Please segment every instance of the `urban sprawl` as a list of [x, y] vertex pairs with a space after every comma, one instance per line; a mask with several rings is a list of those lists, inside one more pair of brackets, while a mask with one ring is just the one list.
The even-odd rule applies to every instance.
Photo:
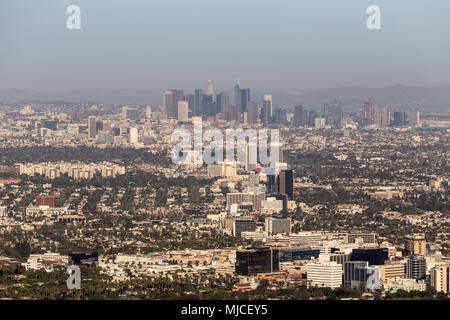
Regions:
[[[242, 89], [238, 84], [229, 92], [216, 91], [209, 80], [207, 90], [197, 89], [190, 95], [179, 89], [163, 91], [161, 106], [137, 105], [124, 106], [87, 103], [35, 102], [0, 104], [0, 299], [358, 299], [448, 299], [450, 292], [450, 203], [449, 164], [450, 114], [400, 107], [380, 106], [370, 98], [362, 100], [360, 110], [349, 110], [339, 98], [325, 102], [323, 106], [281, 106], [267, 93], [260, 102], [252, 98], [250, 89]], [[177, 144], [171, 137], [175, 129], [194, 130], [194, 123], [201, 123], [203, 130], [279, 129], [278, 160], [272, 171], [260, 164], [258, 150], [247, 141], [241, 141], [246, 159], [227, 159], [210, 165], [203, 161], [174, 163], [170, 155]], [[77, 265], [81, 271], [81, 289], [69, 289], [67, 267]], [[210, 144], [202, 141], [201, 151]]]

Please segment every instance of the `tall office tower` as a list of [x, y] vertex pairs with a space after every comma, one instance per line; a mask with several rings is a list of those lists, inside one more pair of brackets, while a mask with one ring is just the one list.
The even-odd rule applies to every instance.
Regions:
[[265, 231], [270, 235], [274, 235], [284, 233], [290, 233], [291, 231], [291, 219], [289, 218], [285, 218], [287, 219], [269, 217], [265, 219]]
[[134, 127], [132, 127], [131, 129], [130, 127], [129, 141], [130, 145], [136, 145], [138, 142], [138, 129]]
[[342, 266], [334, 261], [329, 263], [329, 262], [309, 263], [307, 265], [307, 278], [310, 286], [325, 287], [334, 289], [335, 288], [339, 288], [342, 284]]
[[243, 250], [236, 250], [236, 259], [235, 272], [240, 275], [250, 276], [265, 273], [279, 272], [279, 249], [274, 249], [270, 247], [264, 246], [258, 247], [250, 247]]
[[217, 112], [220, 113], [227, 114], [228, 112], [229, 101], [228, 97], [225, 93], [221, 93], [217, 95], [216, 96], [216, 104]]
[[88, 134], [89, 138], [95, 138], [96, 136], [96, 127], [97, 129], [96, 122], [96, 117], [94, 116], [89, 116], [88, 119]]
[[444, 264], [437, 265], [431, 269], [430, 274], [430, 285], [438, 292], [442, 292], [446, 294], [450, 293], [450, 267], [449, 263], [442, 263]]
[[279, 175], [278, 178], [279, 193], [288, 195], [288, 200], [293, 200], [293, 190], [294, 178], [293, 171], [291, 170], [281, 170]]
[[272, 96], [270, 95], [266, 95], [264, 96], [263, 109], [263, 123], [265, 127], [268, 127], [272, 122], [273, 111], [272, 110]]
[[172, 116], [173, 119], [178, 119], [178, 102], [183, 101], [184, 101], [184, 90], [180, 89], [171, 89], [171, 91], [173, 94]]
[[274, 121], [277, 125], [278, 124], [286, 126], [287, 124], [287, 113], [285, 109], [279, 108], [275, 108]]
[[370, 98], [366, 98], [364, 101], [363, 114], [363, 124], [366, 125], [373, 124], [373, 108], [372, 101]]
[[420, 111], [416, 110], [417, 111], [409, 111], [406, 113], [407, 117], [408, 125], [411, 127], [420, 127], [421, 125], [420, 115]]
[[385, 127], [389, 127], [391, 122], [391, 112], [390, 107], [387, 106], [383, 108], [382, 119], [382, 126]]
[[257, 124], [258, 118], [258, 106], [256, 102], [249, 102], [248, 105], [247, 120], [248, 124]]
[[203, 91], [202, 89], [195, 89], [195, 91], [194, 96], [195, 94], [194, 108], [193, 112], [194, 116], [197, 116], [201, 115], [202, 111], [202, 107]]
[[309, 115], [308, 111], [304, 110], [303, 111], [303, 116], [304, 122], [304, 126], [307, 126], [309, 122]]
[[328, 124], [335, 128], [341, 128], [342, 124], [342, 102], [338, 100], [333, 100], [329, 102], [328, 103], [328, 109], [327, 124]]
[[417, 255], [426, 256], [426, 242], [425, 235], [423, 234], [416, 234], [406, 238], [405, 245], [405, 250], [407, 255]]
[[151, 119], [152, 115], [152, 109], [150, 105], [149, 104], [146, 108], [146, 110], [145, 115], [147, 119]]
[[245, 170], [248, 171], [252, 171], [256, 170], [257, 166], [257, 144], [255, 143], [247, 143], [246, 146], [246, 157]]
[[425, 278], [426, 276], [426, 260], [424, 256], [414, 255], [409, 257], [407, 262], [406, 269], [407, 278], [420, 280]]
[[315, 127], [315, 119], [320, 118], [321, 118], [321, 116], [318, 112], [314, 111], [310, 111], [309, 113], [308, 111], [308, 127]]
[[217, 112], [216, 109], [216, 104], [213, 100], [213, 97], [209, 95], [204, 95], [202, 101], [202, 114], [212, 117], [215, 117]]
[[178, 116], [178, 120], [183, 121], [187, 120], [189, 116], [189, 103], [186, 101], [181, 101], [179, 102], [178, 103], [178, 108], [177, 112]]
[[269, 174], [271, 175], [267, 175], [266, 193], [269, 194], [274, 194], [278, 193], [278, 188], [276, 176], [273, 174]]
[[237, 106], [234, 104], [232, 104], [228, 106], [228, 121], [237, 121], [238, 119]]
[[367, 280], [367, 269], [370, 264], [366, 261], [345, 261], [344, 264], [344, 287], [349, 288], [359, 288], [360, 284]]
[[250, 89], [248, 88], [246, 89], [241, 89], [241, 108], [240, 112], [243, 113], [248, 111], [248, 104], [250, 101]]
[[390, 125], [390, 108], [385, 106], [384, 107], [380, 107], [376, 106], [375, 109], [375, 124], [379, 127], [389, 127]]
[[188, 109], [191, 114], [195, 113], [194, 112], [195, 100], [195, 95], [193, 94], [187, 94], [189, 95], [185, 95], [185, 97], [184, 101], [188, 102]]
[[328, 102], [326, 102], [325, 104], [324, 102], [323, 111], [323, 117], [328, 118], [329, 109]]
[[214, 87], [213, 82], [212, 80], [208, 80], [208, 85], [207, 89], [206, 94], [207, 95], [214, 97]]
[[204, 94], [202, 98], [202, 105], [200, 111], [200, 115], [205, 116], [206, 116], [210, 105], [212, 102], [212, 96]]
[[381, 109], [379, 106], [375, 106], [374, 109], [374, 123], [377, 127], [381, 127], [381, 121], [382, 123], [381, 114], [382, 114]]
[[405, 112], [401, 111], [394, 111], [393, 116], [394, 116], [394, 120], [393, 125], [395, 127], [402, 127], [406, 125], [406, 117]]
[[172, 91], [165, 91], [163, 94], [163, 99], [162, 103], [163, 111], [167, 116], [169, 118], [173, 118], [173, 106], [174, 96]]
[[241, 94], [242, 92], [238, 83], [234, 88], [233, 93], [233, 105], [234, 103], [237, 107], [237, 113], [242, 112], [242, 99]]
[[296, 105], [294, 108], [294, 123], [295, 127], [301, 127], [305, 125], [305, 122], [303, 110], [303, 106], [301, 105]]
[[386, 248], [361, 248], [357, 249], [353, 249], [351, 255], [351, 261], [366, 261], [371, 265], [382, 265], [386, 262], [385, 261], [389, 259], [388, 253], [388, 249]]

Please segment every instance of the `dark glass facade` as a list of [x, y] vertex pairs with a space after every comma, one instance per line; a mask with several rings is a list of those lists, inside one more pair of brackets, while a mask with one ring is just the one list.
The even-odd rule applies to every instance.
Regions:
[[293, 185], [294, 181], [293, 172], [292, 170], [282, 170], [279, 175], [278, 178], [279, 193], [288, 195], [288, 200], [293, 200]]
[[283, 248], [281, 249], [280, 250], [280, 262], [289, 262], [303, 260], [311, 260], [311, 258], [318, 258], [320, 254], [320, 249], [304, 248]]
[[368, 249], [353, 249], [350, 260], [353, 261], [366, 261], [371, 265], [384, 265], [385, 261], [389, 259], [388, 254], [388, 249], [386, 248], [372, 248]]
[[237, 274], [242, 275], [254, 275], [264, 273], [278, 272], [280, 259], [279, 254], [279, 250], [268, 247], [255, 247], [251, 248], [247, 248], [246, 250], [238, 250], [236, 253], [236, 259], [235, 270]]
[[69, 260], [69, 264], [79, 265], [96, 266], [98, 263], [98, 253], [94, 252], [90, 252], [92, 253], [70, 253], [68, 254]]

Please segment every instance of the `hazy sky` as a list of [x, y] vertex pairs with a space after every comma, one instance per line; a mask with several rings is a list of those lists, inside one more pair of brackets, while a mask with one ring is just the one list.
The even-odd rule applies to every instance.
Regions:
[[[0, 0], [0, 89], [26, 89], [58, 92], [88, 88], [93, 89], [150, 89], [206, 87], [207, 79], [213, 79], [217, 88], [229, 89], [239, 77], [243, 86], [258, 89], [306, 89], [351, 86], [380, 86], [396, 84], [415, 85], [450, 85], [450, 0], [444, 0], [230, 0]], [[370, 31], [366, 28], [366, 8], [373, 3], [381, 7], [382, 30]], [[81, 31], [69, 31], [66, 27], [66, 9], [71, 3], [81, 6]]]

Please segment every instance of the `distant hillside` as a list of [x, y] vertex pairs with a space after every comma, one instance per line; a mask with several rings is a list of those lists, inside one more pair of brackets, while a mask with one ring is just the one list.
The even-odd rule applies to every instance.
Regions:
[[[343, 101], [343, 109], [349, 111], [354, 111], [362, 108], [364, 98], [370, 97], [374, 104], [383, 105], [388, 105], [395, 109], [418, 109], [424, 111], [450, 111], [450, 86], [434, 87], [389, 86], [391, 87], [373, 88], [367, 88], [349, 87], [304, 91], [304, 92], [289, 90], [282, 90], [272, 91], [274, 105], [284, 105], [291, 106], [297, 104], [301, 104], [307, 109], [322, 109], [324, 103], [335, 98]], [[255, 90], [252, 95], [259, 101], [263, 99], [263, 95], [270, 91]]]
[[[251, 99], [261, 104], [264, 94], [272, 94], [274, 106], [284, 106], [291, 107], [297, 104], [301, 104], [308, 110], [322, 109], [324, 102], [337, 98], [343, 101], [344, 111], [354, 111], [361, 109], [363, 101], [366, 97], [372, 98], [374, 104], [391, 106], [391, 108], [400, 110], [415, 109], [431, 112], [450, 112], [450, 86], [432, 87], [399, 86], [368, 88], [348, 87], [301, 91], [301, 90], [251, 90]], [[0, 91], [0, 103], [9, 103], [33, 101], [85, 101], [95, 103], [115, 104], [119, 105], [136, 104], [157, 106], [161, 105], [162, 94], [163, 90], [134, 91], [126, 90], [119, 91], [86, 89], [63, 93], [51, 93], [27, 92], [16, 90]], [[231, 90], [224, 91], [231, 95]]]

